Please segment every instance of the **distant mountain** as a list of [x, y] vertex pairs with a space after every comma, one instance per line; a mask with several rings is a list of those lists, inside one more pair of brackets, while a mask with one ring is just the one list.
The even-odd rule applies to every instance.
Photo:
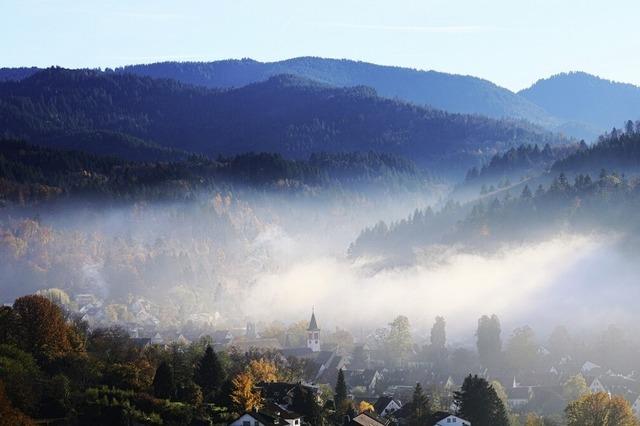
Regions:
[[[132, 137], [144, 144], [209, 155], [230, 155], [254, 151], [281, 153], [290, 158], [305, 158], [315, 152], [354, 152], [373, 151], [409, 157], [421, 166], [433, 166], [449, 171], [463, 171], [483, 157], [522, 143], [555, 144], [565, 142], [561, 138], [527, 123], [490, 119], [479, 116], [453, 114], [379, 97], [374, 90], [367, 87], [337, 88], [294, 76], [275, 76], [266, 81], [231, 90], [216, 90], [186, 85], [173, 80], [155, 79], [128, 74], [107, 74], [95, 71], [51, 68], [17, 82], [0, 82], [0, 128], [5, 135], [50, 145], [61, 146], [58, 141], [78, 132], [105, 132]], [[75, 140], [73, 148], [81, 149], [81, 141]], [[97, 152], [95, 147], [86, 150]]]
[[[126, 66], [112, 70], [107, 68], [106, 73], [127, 73], [155, 78], [173, 79], [187, 84], [220, 89], [236, 88], [267, 80], [275, 75], [289, 74], [339, 87], [367, 86], [374, 88], [379, 95], [457, 113], [478, 114], [494, 118], [508, 118], [523, 119], [551, 130], [589, 141], [629, 118], [640, 118], [640, 88], [633, 85], [613, 82], [580, 72], [560, 74], [537, 82], [530, 88], [514, 93], [491, 82], [475, 77], [381, 65], [343, 59], [329, 59], [313, 57], [301, 57], [275, 62], [260, 62], [250, 59], [203, 62], [167, 62]], [[18, 81], [35, 74], [39, 68], [0, 68], [0, 81]]]
[[615, 126], [619, 128], [626, 119], [640, 119], [640, 87], [629, 84], [614, 82], [581, 72], [559, 74], [539, 81], [529, 88], [521, 91], [518, 94], [543, 108], [566, 123], [562, 126], [570, 133], [572, 126], [587, 128], [598, 134], [610, 130]]
[[484, 115], [495, 118], [507, 117], [527, 120], [551, 128], [559, 124], [556, 119], [538, 106], [506, 89], [485, 80], [475, 77], [397, 67], [377, 65], [365, 62], [309, 57], [301, 57], [282, 61], [265, 63], [249, 59], [216, 61], [207, 63], [191, 62], [168, 62], [143, 65], [134, 65], [116, 69], [119, 73], [130, 73], [157, 78], [171, 78], [186, 83], [213, 88], [224, 88], [239, 87], [266, 80], [274, 75], [289, 74], [314, 80], [338, 87], [365, 86], [372, 87], [383, 97], [397, 98], [420, 105], [427, 105], [450, 112]]

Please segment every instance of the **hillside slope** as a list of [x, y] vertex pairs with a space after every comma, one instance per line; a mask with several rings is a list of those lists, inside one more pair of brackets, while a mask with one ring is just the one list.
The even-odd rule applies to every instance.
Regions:
[[[336, 88], [292, 76], [278, 76], [238, 89], [221, 91], [186, 85], [172, 80], [154, 79], [132, 75], [107, 74], [85, 70], [68, 70], [56, 68], [45, 70], [18, 82], [0, 83], [0, 126], [7, 135], [46, 144], [72, 133], [106, 131], [128, 135], [150, 144], [213, 156], [255, 151], [279, 153], [291, 158], [305, 158], [315, 152], [351, 152], [374, 151], [410, 157], [420, 165], [463, 170], [485, 156], [522, 143], [563, 143], [564, 139], [525, 123], [497, 120], [476, 116], [446, 113], [380, 97], [370, 87]], [[72, 148], [79, 149], [77, 141]]]

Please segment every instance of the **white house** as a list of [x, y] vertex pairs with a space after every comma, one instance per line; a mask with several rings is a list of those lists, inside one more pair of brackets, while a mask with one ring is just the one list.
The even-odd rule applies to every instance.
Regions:
[[525, 387], [513, 387], [507, 389], [507, 401], [509, 406], [514, 409], [521, 407], [527, 404], [531, 400], [532, 396], [532, 391], [531, 387]]
[[455, 415], [445, 412], [436, 412], [433, 417], [435, 422], [432, 426], [471, 426], [470, 422], [459, 417]]
[[283, 415], [279, 413], [270, 413], [257, 411], [255, 412], [246, 412], [242, 415], [230, 423], [229, 426], [267, 426], [280, 425], [300, 426], [302, 420], [300, 416], [296, 414], [290, 413]]
[[636, 397], [632, 405], [632, 409], [634, 413], [634, 415], [638, 418], [640, 418], [640, 395], [638, 395], [637, 399]]
[[584, 374], [592, 374], [592, 371], [596, 370], [600, 370], [601, 368], [599, 365], [594, 363], [590, 361], [586, 361], [583, 365], [580, 371]]
[[385, 417], [393, 413], [401, 408], [402, 406], [401, 402], [395, 400], [391, 397], [387, 396], [380, 396], [374, 405], [374, 411], [381, 416]]
[[597, 378], [595, 378], [591, 383], [589, 386], [590, 391], [593, 393], [604, 392], [608, 392], [608, 391], [604, 386], [601, 381]]

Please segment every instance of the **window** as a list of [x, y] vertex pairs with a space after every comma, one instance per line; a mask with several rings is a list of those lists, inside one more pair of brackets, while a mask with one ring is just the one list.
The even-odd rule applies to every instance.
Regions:
[[251, 426], [251, 422], [249, 421], [243, 421], [243, 426]]

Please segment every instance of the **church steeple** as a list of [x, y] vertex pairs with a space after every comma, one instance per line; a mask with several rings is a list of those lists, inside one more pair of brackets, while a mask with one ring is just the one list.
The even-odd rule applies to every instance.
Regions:
[[320, 351], [320, 329], [317, 324], [314, 310], [312, 307], [312, 313], [308, 328], [307, 329], [307, 347], [311, 349], [314, 353]]

